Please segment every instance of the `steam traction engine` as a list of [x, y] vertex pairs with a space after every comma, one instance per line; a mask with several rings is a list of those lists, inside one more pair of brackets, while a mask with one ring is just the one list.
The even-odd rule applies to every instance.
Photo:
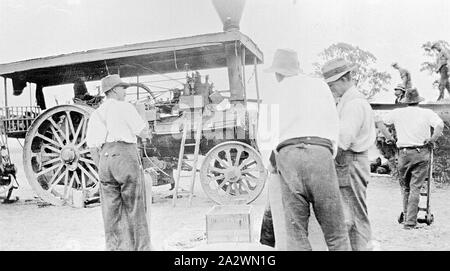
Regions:
[[[72, 204], [73, 193], [82, 193], [86, 201], [94, 199], [98, 193], [98, 175], [85, 141], [86, 130], [90, 114], [94, 110], [95, 104], [85, 102], [61, 105], [46, 109], [38, 94], [46, 87], [73, 83], [82, 75], [88, 81], [96, 81], [110, 73], [117, 73], [130, 82], [135, 76], [136, 82], [129, 89], [130, 95], [136, 88], [134, 104], [143, 118], [147, 120], [153, 132], [151, 141], [140, 142], [139, 147], [143, 163], [155, 176], [154, 185], [173, 183], [175, 198], [181, 170], [192, 170], [194, 180], [198, 155], [204, 156], [199, 175], [203, 190], [214, 201], [221, 204], [248, 203], [256, 199], [262, 190], [267, 176], [256, 145], [257, 112], [248, 111], [248, 104], [253, 101], [246, 97], [245, 65], [252, 65], [257, 93], [257, 64], [262, 63], [262, 53], [248, 37], [235, 30], [190, 37], [143, 43], [30, 60], [0, 65], [0, 74], [4, 79], [6, 92], [11, 78], [14, 93], [20, 93], [26, 84], [34, 86], [38, 103], [43, 112], [35, 111], [36, 106], [14, 117], [26, 125], [16, 134], [16, 138], [24, 138], [23, 159], [25, 174], [31, 187], [44, 200], [55, 205]], [[159, 75], [169, 77], [168, 73], [185, 73], [186, 79], [179, 88], [169, 89], [170, 99], [161, 101], [156, 98], [157, 94], [149, 86], [138, 82], [144, 76]], [[216, 91], [208, 78], [194, 71], [225, 68], [228, 75], [229, 90]], [[193, 156], [194, 162], [190, 164], [184, 160]]]

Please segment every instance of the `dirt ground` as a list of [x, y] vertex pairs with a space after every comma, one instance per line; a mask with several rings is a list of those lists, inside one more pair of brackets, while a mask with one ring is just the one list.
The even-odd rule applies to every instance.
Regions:
[[[18, 180], [21, 187], [13, 193], [21, 199], [13, 204], [0, 204], [0, 250], [104, 250], [104, 241], [103, 224], [100, 206], [78, 209], [66, 206], [61, 207], [51, 206], [40, 206], [38, 200], [26, 181], [22, 166], [22, 151], [18, 142], [10, 142], [12, 159], [18, 168]], [[420, 229], [406, 231], [395, 221], [401, 209], [400, 192], [398, 184], [394, 181], [382, 178], [373, 178], [367, 189], [369, 214], [372, 225], [374, 244], [376, 250], [450, 250], [450, 209], [448, 205], [450, 197], [450, 189], [446, 187], [434, 187], [432, 193], [432, 209], [436, 220], [430, 227], [422, 223]], [[194, 249], [204, 244], [204, 236], [206, 220], [204, 215], [214, 204], [205, 194], [197, 181], [194, 191], [195, 195], [191, 207], [189, 207], [187, 198], [178, 199], [176, 207], [172, 207], [172, 200], [163, 197], [168, 190], [168, 186], [154, 187], [155, 203], [152, 204], [151, 227], [152, 245], [159, 250], [171, 250]], [[266, 188], [261, 195], [252, 205], [253, 209], [252, 213], [253, 225], [252, 232], [254, 241], [257, 242], [263, 212], [267, 197]], [[312, 217], [310, 225], [310, 239], [315, 250], [326, 250], [318, 223]], [[213, 247], [215, 249], [236, 249], [236, 247], [225, 245]]]

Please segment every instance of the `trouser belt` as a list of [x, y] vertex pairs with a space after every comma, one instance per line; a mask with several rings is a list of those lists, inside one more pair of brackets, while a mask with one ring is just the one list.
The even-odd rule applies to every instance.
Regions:
[[294, 138], [288, 139], [282, 142], [276, 147], [276, 151], [278, 152], [283, 148], [287, 146], [300, 144], [313, 145], [321, 146], [329, 149], [332, 154], [333, 152], [333, 147], [332, 142], [328, 139], [323, 138], [319, 137], [296, 137], [298, 138]]

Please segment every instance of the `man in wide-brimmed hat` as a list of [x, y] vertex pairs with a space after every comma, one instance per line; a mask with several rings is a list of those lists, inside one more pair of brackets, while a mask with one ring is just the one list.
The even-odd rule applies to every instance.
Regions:
[[[420, 190], [426, 178], [429, 165], [430, 152], [429, 147], [434, 145], [438, 138], [442, 133], [444, 125], [442, 120], [433, 110], [418, 107], [418, 104], [424, 100], [415, 88], [407, 91], [402, 103], [408, 104], [408, 107], [394, 109], [384, 116], [382, 120], [377, 125], [385, 136], [387, 140], [394, 141], [393, 137], [387, 130], [384, 124], [393, 124], [395, 128], [398, 140], [396, 144], [399, 150], [398, 159], [398, 168], [403, 201], [403, 211], [401, 216], [404, 220], [404, 229], [412, 229], [416, 227], [418, 210], [418, 206], [420, 198]], [[432, 126], [434, 130], [432, 136], [430, 131]]]
[[376, 135], [373, 114], [371, 107], [364, 96], [358, 91], [353, 81], [351, 72], [357, 67], [353, 64], [341, 58], [337, 58], [325, 63], [322, 68], [322, 74], [331, 91], [339, 100], [337, 107], [339, 118], [339, 145], [338, 153], [335, 159], [335, 164], [346, 215], [346, 222], [349, 233], [351, 245], [353, 250], [365, 250], [370, 249], [371, 231], [366, 202], [366, 190], [370, 177], [370, 170], [368, 156], [368, 149], [375, 143]]
[[436, 69], [436, 73], [440, 73], [440, 78], [438, 87], [440, 92], [439, 94], [438, 101], [444, 98], [444, 91], [446, 88], [450, 95], [450, 51], [442, 46], [438, 41], [431, 46], [431, 49], [433, 49], [437, 51]]
[[402, 82], [402, 85], [405, 90], [412, 88], [412, 84], [411, 75], [409, 71], [401, 67], [400, 67], [398, 63], [393, 63], [392, 66], [393, 68], [398, 70], [399, 71]]
[[150, 238], [147, 223], [143, 173], [137, 149], [137, 136], [144, 138], [148, 137], [149, 133], [146, 122], [142, 119], [133, 105], [125, 101], [127, 84], [117, 75], [108, 75], [101, 80], [101, 91], [106, 95], [106, 99], [91, 115], [89, 120], [86, 141], [93, 155], [99, 154], [95, 160], [99, 171], [100, 192], [107, 250], [150, 250]]
[[[302, 74], [299, 65], [297, 53], [289, 49], [278, 49], [275, 53], [272, 66], [265, 71], [274, 74], [278, 82], [276, 90], [277, 95], [271, 99], [269, 105], [279, 112], [277, 119], [271, 121], [278, 123], [279, 130], [269, 131], [278, 136], [270, 147], [273, 155], [270, 164], [271, 178], [270, 182], [280, 181], [282, 202], [271, 202], [271, 205], [282, 204], [284, 213], [285, 237], [275, 235], [277, 243], [282, 238], [286, 240], [286, 246], [279, 249], [296, 250], [312, 250], [308, 238], [308, 225], [311, 205], [322, 229], [329, 250], [350, 250], [350, 245], [344, 221], [344, 215], [333, 158], [337, 148], [338, 132], [338, 121], [336, 109], [333, 98], [326, 85], [322, 80]], [[262, 147], [265, 142], [258, 141]]]
[[394, 95], [396, 96], [395, 103], [396, 104], [400, 103], [402, 99], [403, 99], [406, 92], [406, 90], [403, 84], [398, 84], [394, 89]]

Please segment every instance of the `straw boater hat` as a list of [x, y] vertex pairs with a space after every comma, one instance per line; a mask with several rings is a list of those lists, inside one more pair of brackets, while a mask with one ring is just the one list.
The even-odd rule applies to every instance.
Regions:
[[403, 103], [410, 104], [419, 103], [425, 100], [424, 99], [424, 98], [419, 96], [418, 90], [415, 88], [411, 89], [408, 89], [405, 94], [405, 97], [400, 101]]
[[354, 64], [349, 62], [342, 58], [338, 58], [329, 61], [324, 64], [321, 70], [325, 80], [327, 84], [328, 83], [336, 81], [342, 77], [344, 75], [349, 72], [354, 70], [357, 66]]
[[285, 76], [293, 76], [298, 75], [301, 71], [299, 64], [298, 56], [296, 52], [290, 49], [278, 49], [275, 53], [273, 61], [272, 66], [265, 70], [265, 72], [270, 72], [277, 73], [281, 74]]
[[114, 75], [109, 75], [105, 77], [101, 80], [101, 91], [104, 93], [111, 90], [115, 87], [120, 86], [122, 86], [126, 88], [129, 87], [129, 84], [121, 80], [121, 78], [116, 74], [112, 74]]

